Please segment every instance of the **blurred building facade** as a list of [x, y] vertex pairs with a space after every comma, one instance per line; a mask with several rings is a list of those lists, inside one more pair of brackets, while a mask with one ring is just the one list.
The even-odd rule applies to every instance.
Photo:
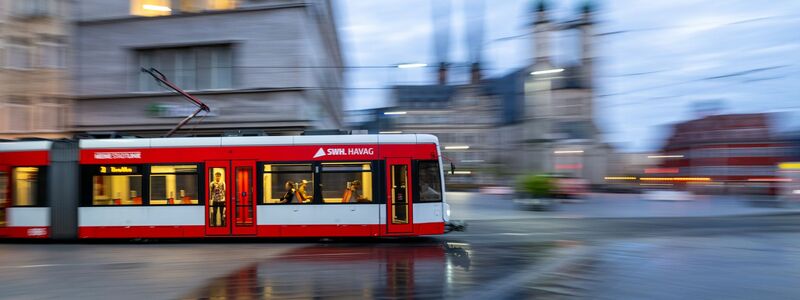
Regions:
[[[555, 22], [550, 19], [548, 8], [544, 1], [536, 1], [531, 11], [534, 21], [532, 22], [534, 58], [530, 65], [496, 78], [482, 78], [479, 61], [472, 62], [471, 79], [467, 84], [447, 84], [447, 63], [443, 60], [438, 68], [438, 84], [422, 85], [402, 85], [393, 87], [394, 110], [401, 114], [389, 114], [382, 123], [381, 131], [436, 134], [440, 139], [445, 157], [458, 165], [461, 172], [447, 178], [450, 184], [511, 184], [508, 176], [534, 172], [554, 173], [587, 179], [592, 183], [602, 184], [610, 163], [611, 147], [601, 141], [594, 120], [593, 102], [594, 98], [593, 79], [592, 30], [594, 9], [589, 3], [580, 7], [577, 19], [564, 22]], [[581, 59], [573, 64], [560, 66], [554, 64], [551, 46], [555, 31], [574, 31], [579, 34]]]
[[771, 120], [771, 115], [766, 113], [755, 113], [753, 114], [737, 114], [713, 115], [673, 125], [672, 134], [666, 141], [659, 156], [662, 160], [659, 168], [668, 174], [647, 174], [653, 177], [694, 177], [709, 178], [710, 181], [724, 183], [728, 188], [734, 186], [744, 186], [761, 189], [760, 193], [774, 193], [778, 182], [778, 164], [791, 160], [791, 144], [784, 139], [776, 135]]
[[69, 127], [71, 117], [71, 102], [69, 95], [67, 64], [67, 51], [70, 40], [69, 15], [70, 1], [54, 0], [30, 0], [26, 1], [0, 1], [0, 37], [3, 41], [0, 53], [0, 139], [11, 139], [27, 137], [58, 138], [70, 136]]
[[[602, 140], [601, 133], [594, 121], [594, 96], [595, 66], [594, 44], [595, 6], [590, 2], [585, 2], [578, 7], [577, 16], [573, 19], [559, 22], [552, 19], [550, 8], [547, 1], [535, 1], [532, 10], [534, 17], [533, 24], [535, 57], [525, 84], [525, 114], [522, 129], [521, 147], [527, 153], [531, 153], [523, 163], [529, 169], [547, 171], [585, 179], [594, 184], [601, 184], [609, 170], [609, 165], [613, 164], [613, 148]], [[559, 32], [572, 33], [578, 37], [579, 59], [571, 63], [556, 64], [553, 58], [553, 48], [555, 35]]]
[[502, 130], [503, 124], [514, 124], [513, 116], [503, 114], [503, 106], [521, 102], [521, 92], [503, 102], [502, 81], [484, 80], [477, 84], [396, 86], [393, 91], [397, 106], [393, 109], [406, 113], [394, 116], [390, 110], [382, 125], [391, 126], [390, 129], [385, 126], [383, 132], [430, 133], [439, 137], [445, 159], [456, 164], [458, 172], [447, 178], [450, 184], [495, 184], [504, 171], [501, 167], [509, 157], [512, 146], [510, 135]]
[[75, 132], [115, 131], [144, 136], [161, 136], [194, 110], [194, 106], [166, 88], [158, 85], [150, 75], [140, 72], [140, 68], [156, 68], [177, 85], [205, 102], [212, 109], [209, 114], [200, 116], [185, 127], [183, 134], [204, 135], [217, 135], [232, 131], [250, 130], [270, 134], [297, 134], [306, 129], [337, 129], [342, 127], [343, 112], [342, 85], [343, 63], [331, 0], [302, 1], [296, 0], [265, 1], [251, 0], [79, 0], [74, 3], [75, 29], [73, 85], [76, 101]]

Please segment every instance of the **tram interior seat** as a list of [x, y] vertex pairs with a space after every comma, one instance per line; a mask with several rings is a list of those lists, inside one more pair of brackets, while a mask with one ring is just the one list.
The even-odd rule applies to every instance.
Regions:
[[298, 189], [295, 193], [295, 197], [298, 201], [298, 203], [310, 203], [311, 201], [311, 199], [306, 197], [302, 195]]
[[352, 190], [348, 188], [347, 190], [346, 188], [342, 197], [342, 203], [348, 203], [350, 199], [352, 196]]

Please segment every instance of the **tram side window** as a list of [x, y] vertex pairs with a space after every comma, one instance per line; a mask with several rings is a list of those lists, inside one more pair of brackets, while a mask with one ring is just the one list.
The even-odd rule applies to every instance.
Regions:
[[196, 165], [156, 165], [151, 166], [150, 185], [150, 197], [149, 203], [152, 205], [180, 205], [199, 204], [198, 190], [198, 169]]
[[263, 189], [262, 204], [268, 204], [307, 203], [311, 203], [313, 199], [314, 191], [313, 173], [311, 164], [265, 164], [263, 167], [263, 174], [262, 183]]
[[138, 167], [134, 166], [99, 166], [99, 174], [92, 177], [92, 183], [93, 187], [92, 200], [93, 205], [142, 205], [142, 175], [138, 172]]
[[323, 203], [372, 203], [373, 199], [373, 176], [370, 162], [347, 162], [345, 163], [322, 163], [322, 167], [321, 182]]
[[442, 202], [442, 188], [439, 165], [438, 161], [418, 161], [418, 186], [417, 191], [419, 196], [418, 198], [418, 202]]
[[43, 182], [44, 175], [39, 167], [15, 167], [12, 171], [12, 193], [11, 198], [12, 202], [12, 206], [35, 206], [42, 202], [40, 198], [44, 196], [42, 189], [44, 186]]

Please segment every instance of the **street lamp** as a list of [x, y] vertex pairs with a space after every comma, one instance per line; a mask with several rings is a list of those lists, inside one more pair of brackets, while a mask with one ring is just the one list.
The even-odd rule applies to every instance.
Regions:
[[557, 68], [555, 69], [550, 69], [535, 71], [531, 72], [530, 75], [540, 75], [551, 74], [560, 73], [564, 71], [566, 69], [561, 68]]
[[580, 154], [585, 152], [582, 150], [557, 150], [552, 152], [555, 154]]
[[465, 150], [470, 149], [470, 146], [466, 145], [456, 145], [454, 146], [444, 146], [445, 150]]
[[650, 155], [647, 157], [653, 159], [664, 158], [682, 158], [685, 156], [683, 155]]
[[402, 63], [404, 64], [399, 64], [395, 66], [398, 68], [404, 69], [407, 68], [421, 68], [426, 67], [429, 65], [425, 63]]

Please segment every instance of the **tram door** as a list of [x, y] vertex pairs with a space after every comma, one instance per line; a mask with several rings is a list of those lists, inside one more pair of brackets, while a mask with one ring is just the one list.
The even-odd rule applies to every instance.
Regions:
[[206, 162], [206, 199], [205, 203], [206, 227], [206, 234], [215, 236], [228, 235], [256, 235], [256, 204], [254, 192], [255, 188], [255, 161], [236, 161], [212, 161]]
[[387, 233], [408, 233], [413, 232], [413, 209], [411, 197], [412, 193], [411, 186], [410, 158], [387, 158], [387, 168], [386, 172], [387, 176]]
[[7, 227], [7, 217], [6, 210], [9, 205], [10, 207], [10, 196], [9, 170], [8, 166], [0, 166], [0, 227]]

